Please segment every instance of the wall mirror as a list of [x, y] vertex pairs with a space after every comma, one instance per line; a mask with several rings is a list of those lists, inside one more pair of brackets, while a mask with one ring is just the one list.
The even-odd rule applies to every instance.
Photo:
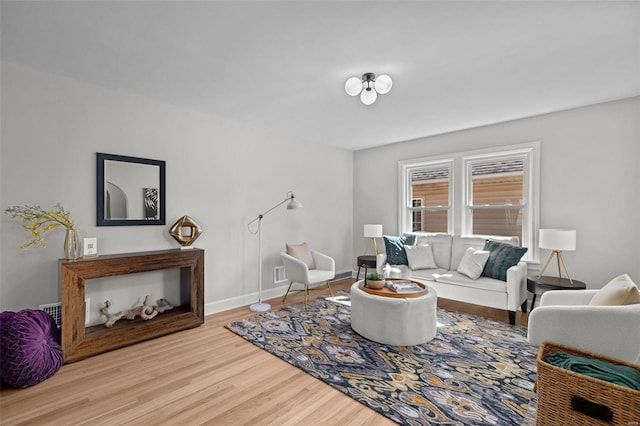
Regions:
[[97, 153], [97, 226], [165, 225], [165, 161], [101, 153]]

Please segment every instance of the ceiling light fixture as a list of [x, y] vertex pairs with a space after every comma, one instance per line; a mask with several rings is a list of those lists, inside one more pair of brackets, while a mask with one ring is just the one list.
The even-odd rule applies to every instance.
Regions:
[[356, 77], [352, 77], [347, 80], [345, 84], [345, 90], [348, 95], [353, 96], [360, 95], [361, 102], [367, 105], [371, 105], [377, 100], [377, 94], [386, 94], [391, 90], [392, 84], [392, 79], [387, 75], [381, 75], [376, 78], [375, 73], [364, 73], [361, 78]]

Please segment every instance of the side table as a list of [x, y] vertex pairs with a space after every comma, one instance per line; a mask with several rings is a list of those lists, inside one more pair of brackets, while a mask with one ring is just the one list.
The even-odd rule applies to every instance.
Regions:
[[358, 271], [356, 280], [359, 280], [360, 269], [363, 267], [365, 268], [365, 279], [366, 277], [368, 268], [376, 268], [377, 264], [376, 256], [374, 255], [361, 255], [363, 256], [358, 256], [357, 259]]
[[586, 289], [586, 285], [584, 282], [572, 279], [573, 283], [567, 278], [563, 278], [548, 276], [539, 277], [535, 276], [527, 278], [527, 290], [533, 294], [533, 297], [531, 306], [531, 310], [533, 310], [535, 304], [537, 293], [538, 292], [549, 290], [575, 290]]

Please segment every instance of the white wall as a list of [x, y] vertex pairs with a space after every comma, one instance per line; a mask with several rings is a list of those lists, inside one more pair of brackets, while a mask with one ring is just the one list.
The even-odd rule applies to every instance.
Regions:
[[[398, 202], [399, 198], [398, 161], [429, 156], [536, 141], [541, 142], [541, 189], [540, 224], [541, 228], [569, 228], [577, 230], [577, 251], [564, 254], [573, 277], [586, 282], [589, 287], [598, 288], [618, 274], [628, 273], [636, 283], [640, 283], [640, 129], [640, 97], [627, 99], [426, 138], [355, 152], [354, 160], [354, 256], [363, 252], [366, 241], [362, 236], [363, 223], [383, 223], [385, 234], [392, 235], [398, 232]], [[546, 258], [548, 251], [542, 251], [542, 260]], [[539, 269], [539, 265], [531, 265], [530, 269]]]
[[[285, 198], [287, 191], [292, 190], [303, 204], [303, 209], [289, 211], [282, 206], [265, 217], [263, 232], [263, 298], [282, 295], [286, 287], [273, 285], [273, 267], [280, 262], [279, 252], [287, 242], [305, 242], [335, 258], [337, 271], [351, 270], [353, 152], [315, 144], [230, 122], [220, 117], [214, 117], [36, 71], [25, 67], [3, 63], [1, 85], [0, 206], [4, 209], [12, 205], [36, 204], [47, 208], [59, 202], [72, 213], [81, 237], [97, 236], [100, 254], [153, 250], [179, 247], [168, 232], [172, 224], [185, 213], [193, 217], [205, 231], [194, 245], [205, 250], [205, 301], [207, 313], [256, 301], [258, 288], [258, 238], [247, 231], [247, 222]], [[96, 152], [100, 152], [161, 160], [167, 163], [167, 226], [96, 227]], [[59, 301], [58, 258], [63, 256], [64, 231], [56, 229], [45, 238], [46, 248], [17, 249], [16, 245], [28, 239], [18, 220], [2, 213], [0, 220], [1, 243], [0, 258], [0, 309], [13, 310]]]

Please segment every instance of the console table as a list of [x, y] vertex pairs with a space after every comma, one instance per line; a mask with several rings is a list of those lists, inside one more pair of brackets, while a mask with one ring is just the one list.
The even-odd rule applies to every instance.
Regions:
[[[60, 259], [62, 319], [62, 346], [65, 363], [73, 362], [94, 355], [178, 331], [199, 326], [204, 323], [204, 250], [198, 249], [184, 250], [173, 249], [167, 250], [106, 255], [91, 259], [70, 261]], [[180, 305], [147, 321], [139, 319], [118, 321], [111, 329], [101, 325], [85, 327], [85, 282], [90, 279], [167, 269], [180, 267]]]

